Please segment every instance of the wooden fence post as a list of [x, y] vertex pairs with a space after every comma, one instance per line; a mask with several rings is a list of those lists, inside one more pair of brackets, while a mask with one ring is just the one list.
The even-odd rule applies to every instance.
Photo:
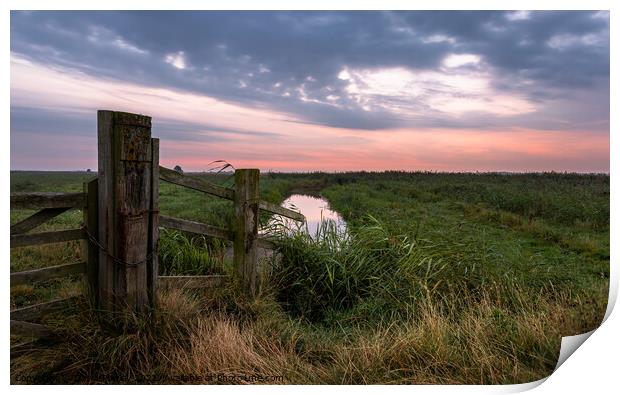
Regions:
[[99, 167], [98, 190], [98, 231], [99, 249], [98, 294], [99, 308], [111, 311], [128, 307], [138, 310], [151, 305], [154, 290], [148, 288], [156, 286], [148, 275], [152, 272], [154, 260], [149, 257], [149, 253], [154, 253], [152, 239], [155, 235], [152, 230], [153, 158], [151, 134], [151, 117], [121, 112], [98, 111], [98, 155]]
[[[96, 178], [83, 184], [83, 189], [86, 194], [86, 207], [83, 211], [83, 223], [89, 235], [98, 240], [98, 180]], [[83, 258], [86, 262], [88, 284], [90, 297], [95, 306], [99, 305], [98, 296], [98, 268], [99, 250], [97, 246], [87, 238], [84, 242]]]
[[257, 252], [258, 242], [258, 213], [260, 197], [259, 196], [259, 179], [260, 173], [258, 169], [236, 169], [235, 175], [234, 212], [235, 218], [234, 227], [233, 258], [235, 267], [244, 287], [252, 295], [256, 294], [259, 285], [258, 282]]
[[159, 139], [151, 138], [152, 155], [151, 186], [151, 209], [149, 233], [149, 247], [148, 251], [151, 258], [150, 266], [148, 264], [148, 283], [149, 297], [151, 305], [155, 306], [157, 302], [157, 296], [159, 269]]

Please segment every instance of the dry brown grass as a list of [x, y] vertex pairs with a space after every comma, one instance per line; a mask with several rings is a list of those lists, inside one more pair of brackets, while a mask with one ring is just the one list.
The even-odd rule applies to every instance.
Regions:
[[429, 299], [420, 301], [418, 319], [350, 332], [345, 336], [309, 327], [289, 319], [268, 296], [252, 303], [233, 293], [204, 297], [173, 291], [162, 295], [160, 311], [156, 317], [144, 318], [128, 315], [116, 319], [124, 321], [126, 330], [120, 332], [102, 331], [88, 309], [68, 320], [55, 323], [71, 333], [66, 342], [17, 359], [12, 363], [11, 376], [13, 382], [31, 381], [73, 383], [182, 383], [328, 383], [332, 384], [409, 383], [463, 383], [474, 384], [530, 382], [551, 374], [557, 360], [562, 335], [578, 333], [582, 327], [596, 326], [597, 322], [585, 323], [567, 297], [522, 296], [525, 301], [518, 310], [504, 306], [489, 295], [484, 295], [456, 316]]

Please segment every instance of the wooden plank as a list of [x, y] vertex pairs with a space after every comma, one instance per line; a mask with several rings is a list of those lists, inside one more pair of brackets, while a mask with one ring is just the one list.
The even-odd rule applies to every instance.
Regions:
[[[234, 241], [234, 232], [226, 229], [202, 223], [182, 219], [161, 215], [159, 217], [159, 225], [165, 228], [174, 229], [190, 233], [212, 237], [213, 237], [229, 241]], [[257, 241], [259, 247], [269, 249], [274, 249], [275, 245], [274, 242], [266, 238], [259, 237]]]
[[10, 329], [11, 335], [39, 338], [41, 339], [46, 338], [53, 338], [57, 337], [57, 333], [47, 326], [39, 324], [16, 320], [10, 320]]
[[[87, 207], [83, 211], [83, 219], [86, 229], [95, 240], [99, 240], [98, 217], [98, 180], [94, 179], [82, 185], [87, 196]], [[98, 271], [99, 249], [94, 243], [87, 239], [83, 243], [83, 256], [86, 257], [86, 266], [89, 289], [89, 296], [96, 307], [98, 304]]]
[[233, 232], [229, 230], [206, 224], [182, 219], [160, 215], [159, 218], [159, 225], [166, 228], [174, 229], [196, 234], [209, 236], [230, 241], [233, 241], [234, 237]]
[[75, 240], [79, 240], [85, 238], [82, 229], [72, 229], [70, 230], [43, 232], [28, 234], [19, 234], [10, 236], [10, 248], [53, 243]]
[[247, 292], [251, 295], [255, 295], [259, 287], [257, 251], [258, 227], [259, 218], [258, 214], [259, 204], [259, 181], [260, 173], [258, 169], [238, 169], [235, 171], [234, 212], [234, 226], [233, 259], [236, 270]]
[[234, 200], [234, 190], [232, 189], [213, 184], [196, 177], [179, 173], [171, 169], [159, 166], [159, 176], [161, 180], [202, 192], [230, 200]]
[[149, 231], [150, 233], [149, 238], [150, 242], [148, 251], [151, 256], [151, 263], [148, 267], [148, 283], [149, 296], [152, 306], [157, 305], [157, 294], [159, 270], [159, 139], [153, 138], [151, 141], [152, 149], [151, 172], [151, 211]]
[[280, 206], [272, 203], [261, 200], [259, 204], [259, 209], [267, 211], [279, 215], [292, 219], [296, 221], [305, 222], [305, 216], [298, 212]]
[[112, 255], [131, 265], [121, 265], [115, 263], [116, 271], [119, 275], [115, 278], [114, 289], [120, 306], [129, 306], [138, 311], [150, 305], [148, 285], [148, 266], [151, 261], [146, 259], [150, 248], [149, 227], [151, 212], [151, 185], [152, 155], [150, 117], [134, 114], [115, 112], [114, 136], [115, 154], [114, 158], [115, 174], [114, 202], [116, 221], [116, 250]]
[[24, 321], [38, 321], [43, 317], [48, 314], [66, 310], [67, 309], [74, 305], [78, 297], [70, 297], [68, 298], [58, 299], [48, 302], [17, 309], [11, 311], [11, 320]]
[[106, 251], [100, 254], [99, 265], [104, 268], [99, 272], [100, 300], [103, 309], [112, 311], [129, 307], [135, 310], [141, 310], [150, 304], [149, 292], [148, 267], [152, 261], [148, 258], [151, 214], [151, 179], [152, 164], [151, 119], [147, 116], [118, 112], [100, 111], [98, 122], [100, 164], [99, 187], [99, 236]]
[[85, 262], [76, 262], [72, 263], [59, 265], [26, 271], [11, 273], [10, 280], [11, 278], [11, 286], [24, 284], [28, 284], [39, 281], [45, 281], [53, 278], [64, 277], [72, 275], [86, 273], [87, 267]]
[[[97, 111], [98, 140], [98, 243], [113, 252], [114, 246], [114, 210], [112, 202], [114, 190], [114, 170], [112, 157], [113, 147], [113, 111]], [[99, 249], [98, 264], [98, 287], [97, 298], [99, 302], [98, 307], [104, 310], [112, 310], [113, 295], [114, 263], [104, 249]]]
[[10, 231], [11, 235], [16, 234], [25, 233], [33, 229], [70, 209], [63, 206], [63, 208], [46, 208], [39, 211], [19, 222], [11, 226]]
[[207, 288], [211, 288], [219, 286], [229, 280], [229, 276], [225, 275], [207, 275], [203, 276], [159, 276], [159, 281], [162, 288], [177, 288], [181, 289], [186, 288], [194, 289]]
[[10, 209], [33, 209], [56, 208], [82, 208], [85, 204], [86, 200], [84, 194], [80, 192], [76, 193], [62, 193], [37, 192], [33, 193], [17, 193], [11, 194], [10, 201]]

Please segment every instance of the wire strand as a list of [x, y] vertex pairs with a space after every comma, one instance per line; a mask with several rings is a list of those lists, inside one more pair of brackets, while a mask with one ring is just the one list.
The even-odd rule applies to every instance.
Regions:
[[107, 248], [100, 244], [98, 240], [89, 232], [86, 226], [82, 225], [81, 229], [83, 230], [86, 235], [88, 240], [93, 244], [100, 250], [104, 252], [114, 263], [124, 266], [129, 267], [136, 267], [146, 263], [150, 261], [153, 257], [152, 252], [147, 254], [146, 258], [140, 261], [136, 262], [128, 262], [121, 259], [112, 254]]

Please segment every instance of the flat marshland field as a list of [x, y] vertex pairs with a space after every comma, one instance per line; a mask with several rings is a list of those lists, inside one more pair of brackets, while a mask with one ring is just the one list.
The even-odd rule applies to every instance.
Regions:
[[[42, 346], [11, 361], [11, 382], [68, 383], [216, 383], [217, 375], [247, 377], [240, 382], [315, 384], [401, 383], [494, 384], [531, 382], [550, 375], [558, 359], [561, 337], [593, 330], [601, 323], [607, 305], [609, 274], [609, 175], [549, 174], [476, 174], [380, 172], [288, 174], [270, 173], [261, 174], [261, 198], [280, 204], [291, 193], [321, 195], [347, 221], [347, 235], [326, 224], [315, 240], [303, 233], [292, 235], [272, 225], [271, 233], [277, 240], [278, 258], [263, 263], [265, 285], [257, 299], [248, 299], [234, 282], [209, 291], [161, 291], [158, 312], [149, 317], [122, 316], [126, 331], [103, 330], [85, 298], [72, 310], [45, 316], [45, 324], [66, 332], [61, 342]], [[233, 273], [224, 243], [162, 229], [160, 244], [160, 271], [161, 275]], [[162, 214], [228, 227], [232, 219], [232, 203], [161, 181], [160, 208]], [[11, 272], [78, 261], [81, 253], [79, 241], [11, 249]], [[50, 191], [61, 192], [82, 191], [82, 183], [97, 175], [84, 172], [11, 172], [11, 192]], [[84, 294], [84, 280], [72, 278], [11, 287], [11, 309], [62, 297]], [[34, 230], [69, 229], [81, 225], [81, 211], [70, 211]], [[218, 184], [231, 185], [231, 175], [195, 174]], [[12, 224], [32, 213], [12, 210]]]

